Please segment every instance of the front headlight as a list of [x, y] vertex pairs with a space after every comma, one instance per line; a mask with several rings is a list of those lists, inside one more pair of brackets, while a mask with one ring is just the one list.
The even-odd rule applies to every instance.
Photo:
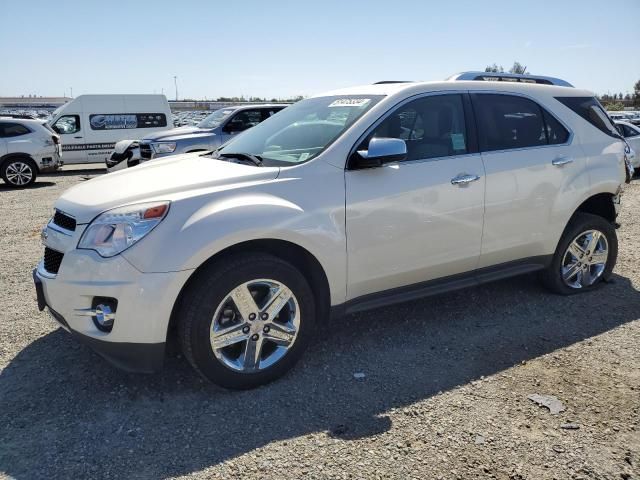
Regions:
[[165, 217], [169, 209], [170, 201], [137, 204], [121, 207], [104, 212], [94, 219], [83, 233], [78, 245], [78, 249], [87, 249], [94, 250], [103, 257], [114, 257], [137, 242], [153, 230]]
[[155, 153], [161, 154], [164, 153], [171, 153], [175, 151], [176, 147], [176, 143], [174, 142], [162, 142], [160, 143], [152, 143], [151, 145]]

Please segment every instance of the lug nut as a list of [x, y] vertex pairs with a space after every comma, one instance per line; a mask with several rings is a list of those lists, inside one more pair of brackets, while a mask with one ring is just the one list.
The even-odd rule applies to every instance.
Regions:
[[264, 333], [268, 333], [270, 331], [270, 327], [267, 325], [268, 326], [264, 326], [263, 331]]
[[253, 321], [254, 319], [255, 321], [256, 315], [255, 313], [251, 313], [250, 315], [249, 313], [249, 320]]
[[251, 336], [251, 340], [253, 341], [257, 341], [259, 337], [259, 335], [257, 334], [255, 334]]
[[249, 333], [250, 329], [250, 327], [246, 326], [242, 329], [242, 332], [246, 334]]
[[263, 320], [267, 320], [269, 317], [268, 313], [265, 312], [261, 314], [261, 319]]

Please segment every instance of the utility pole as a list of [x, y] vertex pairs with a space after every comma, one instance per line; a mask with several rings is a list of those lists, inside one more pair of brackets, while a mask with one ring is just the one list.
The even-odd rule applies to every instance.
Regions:
[[177, 80], [177, 76], [174, 75], [174, 79], [175, 91], [175, 100], [178, 101], [178, 91]]
[[74, 88], [70, 87], [70, 97], [73, 98], [73, 89]]

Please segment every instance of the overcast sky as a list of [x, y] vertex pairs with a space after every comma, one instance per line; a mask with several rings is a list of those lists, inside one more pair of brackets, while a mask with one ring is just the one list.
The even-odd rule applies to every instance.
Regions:
[[36, 94], [50, 96], [88, 93], [165, 93], [172, 100], [175, 96], [173, 75], [177, 75], [180, 98], [214, 98], [220, 96], [248, 96], [283, 97], [312, 94], [326, 90], [387, 79], [416, 80], [439, 80], [464, 70], [480, 70], [494, 62], [507, 68], [517, 59], [533, 73], [556, 76], [599, 93], [631, 92], [640, 75], [640, 0], [546, 0], [528, 1], [506, 0], [406, 0], [402, 1], [314, 0], [142, 1], [56, 1], [0, 2], [0, 96]]

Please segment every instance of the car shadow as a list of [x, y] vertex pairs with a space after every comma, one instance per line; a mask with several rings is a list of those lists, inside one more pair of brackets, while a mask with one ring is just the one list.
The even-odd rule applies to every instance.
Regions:
[[57, 185], [53, 182], [41, 181], [36, 180], [31, 186], [22, 188], [13, 187], [2, 184], [0, 184], [0, 191], [10, 191], [25, 190], [41, 188]]
[[[612, 283], [590, 294], [565, 297], [548, 294], [531, 275], [351, 316], [325, 325], [303, 360], [287, 377], [252, 391], [225, 391], [202, 381], [181, 357], [168, 358], [163, 372], [155, 375], [129, 375], [113, 368], [62, 330], [53, 331], [28, 345], [7, 366], [0, 375], [0, 470], [16, 478], [84, 478], [107, 472], [113, 478], [165, 478], [193, 473], [269, 444], [316, 432], [349, 441], [381, 433], [392, 427], [387, 411], [414, 403], [602, 333], [640, 318], [640, 296], [627, 278], [615, 275]], [[355, 371], [365, 373], [363, 380], [354, 378]]]

